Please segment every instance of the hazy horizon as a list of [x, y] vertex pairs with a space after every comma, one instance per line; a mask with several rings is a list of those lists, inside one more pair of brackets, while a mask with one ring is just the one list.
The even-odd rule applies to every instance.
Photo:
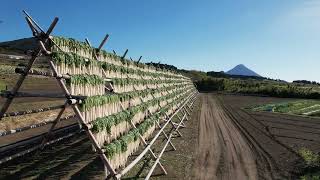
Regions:
[[300, 80], [320, 81], [319, 61], [320, 57], [319, 45], [320, 39], [320, 0], [293, 0], [258, 2], [251, 0], [227, 1], [220, 2], [216, 1], [171, 1], [167, 0], [159, 1], [152, 0], [124, 1], [97, 1], [93, 4], [79, 1], [46, 1], [46, 8], [35, 0], [21, 2], [17, 0], [3, 0], [2, 5], [3, 9], [0, 13], [0, 42], [30, 37], [31, 33], [25, 21], [21, 11], [25, 8], [43, 27], [47, 27], [55, 16], [61, 18], [53, 34], [84, 40], [87, 36], [96, 47], [106, 33], [110, 33], [110, 40], [104, 48], [109, 51], [114, 50], [121, 55], [128, 47], [128, 57], [136, 59], [142, 54], [144, 62], [154, 61], [171, 64], [179, 68], [206, 71], [227, 71], [239, 64], [243, 64], [260, 75], [276, 79], [281, 79], [289, 81]]

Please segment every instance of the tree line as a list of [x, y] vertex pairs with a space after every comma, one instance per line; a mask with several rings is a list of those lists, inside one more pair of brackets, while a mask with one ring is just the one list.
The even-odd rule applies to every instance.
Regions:
[[305, 98], [316, 99], [320, 98], [320, 92], [318, 88], [314, 86], [302, 86], [298, 84], [292, 83], [288, 83], [273, 81], [266, 80], [262, 81], [253, 79], [247, 79], [245, 80], [241, 79], [237, 79], [217, 78], [207, 77], [209, 78], [204, 78], [195, 82], [199, 91], [223, 91], [233, 93], [248, 94], [263, 95], [275, 97], [292, 98]]

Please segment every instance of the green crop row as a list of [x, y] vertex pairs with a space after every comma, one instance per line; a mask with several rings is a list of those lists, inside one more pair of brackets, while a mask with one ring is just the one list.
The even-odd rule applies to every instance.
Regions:
[[70, 50], [75, 51], [80, 51], [80, 50], [90, 53], [88, 54], [92, 54], [94, 51], [94, 49], [87, 44], [88, 43], [78, 41], [72, 38], [66, 38], [62, 37], [54, 36], [52, 40], [59, 46], [67, 46]]
[[[167, 74], [158, 73], [150, 72], [146, 72], [139, 69], [135, 69], [123, 66], [116, 65], [109, 63], [105, 62], [101, 62], [101, 66], [105, 71], [109, 71], [118, 72], [125, 74], [133, 74], [143, 76], [149, 76], [155, 78], [161, 77], [170, 78], [176, 78], [178, 77], [173, 75]], [[185, 78], [179, 77], [179, 78], [183, 79], [187, 79]]]
[[108, 104], [118, 102], [123, 102], [128, 100], [131, 98], [137, 97], [139, 96], [144, 97], [149, 94], [154, 93], [161, 92], [164, 90], [170, 90], [175, 88], [185, 86], [183, 85], [177, 85], [179, 86], [162, 87], [164, 88], [154, 89], [147, 89], [140, 91], [136, 91], [125, 93], [119, 94], [101, 95], [86, 97], [88, 98], [84, 99], [80, 106], [81, 111], [83, 111], [93, 108], [91, 107], [101, 106], [105, 104]]
[[149, 101], [130, 108], [126, 110], [120, 112], [109, 116], [98, 118], [93, 122], [93, 132], [97, 133], [105, 130], [109, 133], [111, 133], [111, 127], [116, 125], [124, 121], [130, 121], [134, 115], [138, 113], [139, 112], [145, 112], [148, 107], [153, 106], [164, 100], [170, 99], [184, 92], [189, 92], [189, 90], [181, 90], [176, 92], [175, 92], [166, 96], [162, 96], [158, 98], [150, 100]]
[[80, 56], [75, 53], [56, 52], [52, 52], [51, 56], [54, 63], [59, 64], [65, 64], [69, 66], [75, 65], [74, 66], [76, 67], [93, 65], [97, 65], [98, 66], [100, 64], [99, 61], [97, 61]]
[[105, 153], [108, 159], [109, 158], [110, 159], [111, 158], [116, 154], [122, 153], [126, 151], [127, 151], [128, 144], [133, 142], [139, 139], [139, 135], [143, 135], [159, 118], [160, 114], [156, 114], [143, 121], [137, 128], [130, 131], [126, 134], [118, 139], [113, 141], [114, 142], [110, 143], [103, 147], [104, 148], [106, 152]]
[[[155, 78], [161, 77], [170, 78], [177, 78], [177, 76], [173, 75], [160, 73], [150, 72], [146, 72], [139, 69], [135, 69], [123, 66], [120, 66], [109, 63], [102, 61], [98, 61], [80, 56], [75, 53], [67, 53], [63, 52], [59, 51], [61, 52], [53, 52], [51, 56], [54, 63], [59, 64], [65, 64], [68, 66], [73, 66], [77, 67], [84, 66], [94, 65], [105, 70], [106, 71], [110, 71], [117, 72], [125, 74], [133, 74], [141, 76], [149, 76]], [[179, 79], [183, 79], [186, 80], [186, 78], [179, 77]]]
[[[103, 50], [98, 51], [98, 50], [87, 45], [86, 43], [77, 41], [75, 39], [69, 38], [57, 37], [53, 37], [53, 41], [59, 46], [64, 46], [68, 47], [71, 51], [75, 52], [82, 51], [86, 52], [91, 55], [90, 59], [94, 59], [93, 53], [94, 51], [97, 55], [102, 56], [105, 58], [110, 58], [116, 61], [121, 62], [122, 65], [132, 65], [142, 69], [149, 68], [157, 69], [156, 68], [153, 66], [149, 66], [145, 64], [132, 61], [125, 59], [123, 59], [115, 54], [109, 53]], [[171, 77], [182, 78], [187, 79], [189, 79], [183, 76], [167, 70], [158, 69], [156, 70], [160, 72], [156, 73], [156, 74], [160, 74], [165, 75], [165, 74], [163, 74], [168, 72], [172, 73], [171, 75], [167, 75]], [[79, 65], [80, 61], [81, 63], [84, 58], [79, 57], [73, 60], [77, 62], [75, 62], [75, 65]], [[70, 63], [70, 59], [67, 55], [63, 55], [67, 58], [65, 63], [67, 64]], [[57, 62], [63, 63], [63, 57], [62, 55], [60, 61], [58, 58]], [[55, 57], [59, 57], [55, 54], [59, 52], [53, 52]], [[70, 57], [71, 56], [75, 57], [74, 55], [75, 53], [71, 53]], [[64, 53], [60, 52], [58, 53], [62, 54]], [[70, 53], [66, 53], [64, 54], [68, 54]], [[85, 62], [84, 65], [86, 64]]]
[[[298, 101], [286, 102], [275, 104], [270, 104], [262, 105], [250, 108], [251, 109], [254, 111], [265, 111], [274, 112], [285, 113], [302, 115], [309, 112], [320, 110], [320, 101], [310, 100], [300, 100]], [[309, 114], [312, 115], [312, 113]]]
[[143, 79], [125, 78], [113, 78], [112, 81], [114, 85], [118, 85], [122, 86], [129, 85], [139, 84], [142, 85], [153, 84], [174, 83], [181, 83], [185, 81], [181, 80], [169, 80], [151, 79]]
[[100, 77], [96, 75], [72, 75], [71, 78], [66, 81], [68, 85], [72, 84], [77, 85], [87, 85], [85, 84], [92, 85], [99, 85], [104, 84], [104, 80]]
[[[143, 79], [123, 78], [113, 78], [112, 81], [114, 85], [118, 85], [122, 86], [126, 85], [139, 84], [145, 85], [149, 84], [153, 84], [172, 83], [181, 83], [185, 81], [181, 80], [169, 80], [149, 79]], [[97, 85], [105, 83], [104, 82], [104, 80], [100, 77], [96, 75], [72, 75], [71, 78], [66, 81], [68, 85], [69, 84], [77, 84], [75, 85], [82, 84]]]
[[106, 155], [109, 159], [113, 157], [116, 153], [117, 154], [123, 153], [127, 151], [128, 144], [138, 140], [140, 134], [141, 135], [143, 136], [145, 132], [147, 132], [148, 129], [153, 126], [155, 122], [159, 120], [161, 113], [168, 111], [171, 107], [184, 99], [186, 97], [180, 97], [179, 99], [169, 104], [165, 107], [160, 110], [159, 113], [155, 113], [138, 125], [136, 129], [133, 129], [126, 134], [122, 136], [118, 139], [113, 141], [113, 142], [108, 144], [103, 147], [106, 151]]

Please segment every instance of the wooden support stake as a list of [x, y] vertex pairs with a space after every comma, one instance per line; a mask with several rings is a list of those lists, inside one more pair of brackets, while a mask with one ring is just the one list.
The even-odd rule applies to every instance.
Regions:
[[[148, 145], [140, 133], [139, 134], [139, 138], [143, 143], [146, 147]], [[149, 151], [153, 157], [154, 160], [158, 158], [157, 157], [152, 150], [153, 149], [149, 149]], [[167, 174], [167, 172], [163, 166], [164, 165], [160, 164], [159, 165], [162, 170], [164, 174]], [[134, 123], [130, 120], [130, 122], [131, 126], [135, 129], [137, 129], [137, 128]], [[120, 105], [122, 110], [126, 110], [125, 109], [121, 103]], [[140, 98], [143, 104], [143, 101], [141, 97]], [[150, 113], [149, 110], [148, 112]]]
[[[177, 114], [178, 119], [181, 121], [182, 120], [179, 114]], [[185, 127], [185, 125], [183, 121], [182, 125]]]
[[[157, 158], [157, 157], [154, 152], [153, 152], [151, 148], [148, 149], [148, 150], [152, 156], [155, 161]], [[141, 141], [142, 141], [145, 146], [148, 146], [147, 142], [143, 139], [142, 135], [139, 133], [139, 137]], [[161, 163], [159, 163], [159, 167], [160, 167], [164, 174], [167, 174], [167, 172], [164, 167]], [[131, 127], [132, 125], [134, 129], [137, 129], [133, 122], [131, 121], [130, 120]]]
[[22, 111], [12, 112], [6, 113], [5, 112], [4, 117], [8, 117], [17, 116], [29, 114], [37, 113], [53, 110], [60, 109], [64, 107], [64, 105], [60, 105], [56, 106], [49, 107], [38, 109], [28, 110]]
[[140, 56], [137, 62], [139, 63], [141, 61], [142, 57], [143, 56]]
[[36, 25], [35, 26], [42, 32], [44, 32], [44, 31], [32, 18], [25, 10], [22, 11], [27, 17], [28, 18], [32, 21], [32, 26]]
[[39, 31], [35, 28], [33, 27], [32, 22], [30, 19], [31, 18], [25, 17], [26, 20], [32, 32], [33, 36], [37, 36], [39, 33]]
[[128, 49], [126, 49], [126, 50], [122, 57], [120, 58], [123, 59], [124, 59], [128, 52]]
[[[173, 122], [173, 121], [170, 122], [172, 126], [172, 129], [169, 131], [172, 131], [175, 127], [176, 129], [176, 126]], [[181, 135], [180, 131], [177, 131], [178, 135], [181, 137], [182, 137], [182, 133]], [[166, 116], [167, 116], [167, 115], [166, 114]]]
[[[105, 38], [103, 40], [100, 45], [102, 48], [103, 45], [106, 41], [109, 36], [108, 33]], [[98, 58], [97, 54], [95, 52], [93, 53], [95, 60], [100, 61]], [[108, 78], [104, 69], [102, 69], [102, 72], [105, 78]], [[91, 44], [88, 38], [85, 39], [88, 45], [91, 46]], [[111, 82], [110, 85], [112, 88], [113, 89]], [[110, 79], [107, 80], [112, 81]], [[108, 87], [107, 89], [109, 89]]]
[[[176, 148], [171, 141], [165, 132], [163, 130], [163, 134], [167, 140], [167, 142], [168, 140], [170, 144], [174, 151], [176, 151]], [[159, 122], [157, 122], [157, 125], [160, 130], [161, 128], [161, 124], [160, 126]]]
[[[167, 135], [163, 130], [162, 133], [165, 137], [168, 141], [168, 136]], [[176, 149], [172, 142], [170, 140], [170, 144], [173, 149], [176, 150]], [[162, 128], [160, 124], [159, 123], [158, 121], [157, 124], [157, 125], [160, 130]], [[148, 112], [151, 116], [153, 114], [148, 110]], [[142, 102], [143, 102], [142, 98], [140, 97]]]
[[[40, 123], [37, 124], [33, 124], [29, 126], [18, 128], [13, 130], [5, 131], [0, 133], [0, 136], [4, 136], [20, 132], [35, 128], [47, 125], [48, 124], [50, 124], [54, 122], [52, 121], [48, 121]], [[68, 116], [63, 118], [61, 118], [60, 122], [61, 121], [73, 118], [76, 116], [74, 115], [70, 115], [72, 116]]]
[[106, 35], [100, 44], [98, 48], [100, 51], [101, 49], [107, 41], [109, 37], [109, 36], [107, 33]]
[[170, 134], [167, 141], [165, 145], [161, 151], [158, 157], [153, 165], [150, 170], [145, 179], [146, 180], [148, 180], [151, 176], [153, 172], [156, 167], [156, 165], [160, 163], [160, 159], [162, 156], [172, 137], [172, 134]]
[[64, 94], [50, 93], [37, 93], [21, 92], [17, 92], [14, 94], [10, 91], [2, 91], [4, 92], [0, 93], [0, 96], [8, 98], [14, 97], [13, 96], [17, 98], [22, 97], [38, 97], [55, 98], [66, 98]]
[[[160, 163], [160, 159], [169, 143], [170, 142], [173, 135], [173, 134], [172, 132], [169, 136], [167, 141], [165, 145], [161, 151], [159, 155], [157, 160], [156, 160], [154, 164], [151, 168], [145, 179], [148, 180], [151, 176], [157, 164]], [[175, 129], [175, 132], [177, 132], [180, 126], [184, 119], [185, 119], [186, 115], [182, 118], [182, 119], [179, 124]]]
[[171, 116], [168, 120], [163, 126], [157, 133], [154, 137], [142, 152], [126, 167], [120, 172], [117, 175], [116, 173], [116, 178], [119, 179], [125, 174], [133, 168], [144, 156], [149, 150], [151, 147], [155, 142], [165, 128], [170, 122], [172, 119], [182, 108], [189, 100], [190, 97], [192, 97], [190, 94], [183, 103]]
[[186, 108], [186, 107], [183, 108], [184, 110], [188, 115], [189, 117], [190, 115], [190, 114]]
[[40, 149], [43, 149], [45, 144], [46, 144], [50, 137], [53, 130], [60, 120], [68, 104], [67, 101], [66, 101], [63, 108], [60, 111], [58, 115], [52, 124], [47, 134], [45, 136], [44, 134], [43, 140], [40, 147], [42, 148]]

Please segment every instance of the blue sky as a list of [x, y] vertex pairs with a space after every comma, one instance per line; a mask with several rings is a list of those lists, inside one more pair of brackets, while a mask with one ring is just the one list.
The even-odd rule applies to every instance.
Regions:
[[129, 49], [128, 55], [135, 60], [142, 54], [144, 62], [153, 61], [171, 64], [181, 68], [208, 71], [212, 70], [216, 71], [227, 70], [238, 64], [243, 64], [264, 76], [292, 81], [296, 79], [304, 79], [320, 81], [320, 0], [267, 0], [263, 1], [251, 0], [197, 0], [108, 0], [91, 1], [77, 0], [64, 0], [46, 1], [46, 6], [39, 5], [41, 1], [2, 0], [0, 9], [0, 42], [10, 40], [27, 37], [31, 35], [21, 11], [25, 8], [43, 27], [47, 27], [55, 16], [61, 18], [53, 34], [76, 38], [81, 41], [87, 36], [96, 47], [107, 32], [110, 34], [110, 39], [104, 48], [109, 51], [113, 49], [120, 54]]

